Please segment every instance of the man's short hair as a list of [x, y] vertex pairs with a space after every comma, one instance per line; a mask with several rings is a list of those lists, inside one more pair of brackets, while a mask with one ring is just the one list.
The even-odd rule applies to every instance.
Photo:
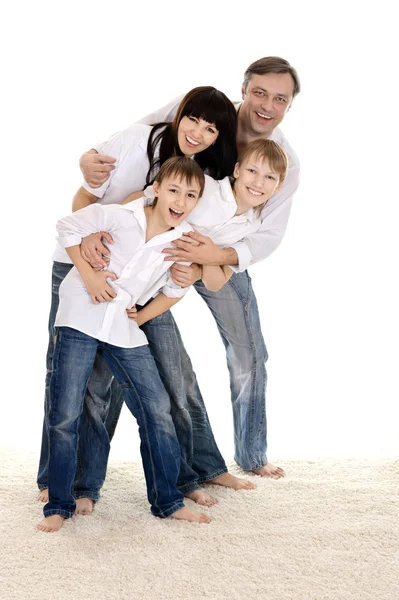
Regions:
[[295, 97], [300, 91], [300, 81], [296, 69], [290, 65], [288, 61], [282, 58], [273, 56], [262, 58], [252, 63], [247, 69], [244, 74], [243, 89], [246, 90], [248, 83], [253, 75], [263, 75], [269, 73], [281, 74], [288, 73], [291, 75], [294, 84], [293, 97]]
[[158, 173], [155, 177], [155, 180], [160, 184], [165, 179], [169, 179], [176, 176], [185, 181], [190, 185], [192, 180], [196, 180], [199, 185], [200, 189], [199, 197], [201, 197], [203, 193], [205, 185], [205, 176], [200, 166], [193, 160], [184, 156], [179, 156], [170, 158], [164, 162]]

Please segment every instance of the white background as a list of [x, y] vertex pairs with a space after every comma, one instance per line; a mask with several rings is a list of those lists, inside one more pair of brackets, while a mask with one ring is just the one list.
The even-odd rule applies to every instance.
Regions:
[[[398, 92], [394, 42], [397, 36], [391, 2], [218, 2], [214, 1], [162, 3], [84, 1], [78, 2], [17, 2], [0, 18], [3, 67], [1, 100], [2, 226], [1, 362], [2, 444], [38, 451], [40, 442], [51, 265], [56, 220], [70, 211], [71, 199], [81, 180], [77, 159], [85, 149], [197, 85], [215, 85], [233, 99], [239, 98], [243, 72], [252, 61], [269, 54], [287, 58], [298, 70], [303, 89], [281, 127], [301, 159], [302, 179], [285, 237], [279, 249], [267, 260], [251, 269], [269, 354], [268, 379], [269, 459], [333, 457], [386, 457], [398, 455], [398, 318], [397, 265], [398, 261], [397, 116]], [[196, 370], [217, 440], [227, 460], [233, 456], [231, 407], [223, 347], [210, 314], [194, 290], [174, 311]], [[112, 458], [138, 458], [136, 422], [125, 410], [112, 448]]]

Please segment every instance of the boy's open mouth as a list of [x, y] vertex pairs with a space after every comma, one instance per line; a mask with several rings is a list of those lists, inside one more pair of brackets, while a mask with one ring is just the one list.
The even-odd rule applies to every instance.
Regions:
[[179, 211], [175, 209], [171, 208], [169, 208], [169, 212], [172, 218], [178, 220], [184, 215], [184, 213], [183, 211]]

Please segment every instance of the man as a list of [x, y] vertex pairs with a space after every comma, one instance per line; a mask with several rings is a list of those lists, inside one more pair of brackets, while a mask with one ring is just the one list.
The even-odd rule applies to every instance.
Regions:
[[[280, 192], [275, 195], [262, 211], [262, 226], [260, 230], [228, 248], [222, 249], [216, 247], [210, 239], [202, 236], [200, 245], [194, 246], [182, 240], [176, 241], [173, 248], [167, 249], [169, 260], [193, 262], [193, 266], [173, 265], [171, 272], [176, 283], [182, 286], [187, 286], [195, 282], [195, 287], [206, 303], [214, 316], [225, 347], [230, 376], [235, 435], [235, 459], [241, 468], [265, 477], [279, 478], [285, 475], [282, 469], [268, 462], [266, 457], [267, 439], [265, 397], [267, 353], [261, 331], [257, 303], [247, 271], [248, 266], [269, 256], [279, 245], [285, 232], [295, 191], [299, 182], [299, 161], [278, 126], [290, 108], [293, 100], [300, 90], [299, 78], [294, 68], [284, 59], [277, 57], [265, 57], [251, 64], [245, 72], [242, 88], [242, 103], [236, 103], [238, 114], [237, 146], [239, 150], [257, 138], [266, 138], [274, 140], [284, 148], [289, 158], [289, 172]], [[114, 159], [92, 150], [81, 157], [80, 165], [86, 180], [93, 187], [98, 187], [107, 179], [114, 168]], [[203, 403], [190, 360], [183, 346], [172, 316], [169, 324], [176, 332], [175, 338], [179, 346], [187, 392], [190, 397], [188, 404], [195, 407], [197, 417]], [[230, 265], [236, 273], [219, 292], [209, 292], [201, 282], [201, 265]], [[140, 122], [147, 124], [172, 121], [181, 98], [179, 97], [163, 108], [151, 114]], [[111, 407], [110, 422], [115, 424], [120, 407]], [[99, 255], [107, 251], [99, 241], [97, 248]], [[110, 427], [110, 436], [114, 430]]]

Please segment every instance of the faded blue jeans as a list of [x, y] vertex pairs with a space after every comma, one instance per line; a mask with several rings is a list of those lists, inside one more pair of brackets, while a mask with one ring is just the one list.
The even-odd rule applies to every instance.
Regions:
[[[234, 425], [235, 461], [243, 470], [253, 470], [266, 464], [267, 430], [265, 401], [267, 352], [262, 334], [257, 303], [249, 275], [246, 271], [232, 276], [229, 282], [218, 292], [209, 292], [200, 280], [194, 286], [208, 306], [214, 317], [226, 351], [227, 364], [229, 372]], [[172, 406], [177, 434], [185, 453], [185, 459], [199, 475], [198, 479], [200, 483], [225, 471], [223, 462], [215, 442], [204, 403], [190, 359], [184, 347], [179, 331], [171, 313], [167, 312], [141, 327], [146, 334], [164, 384], [172, 400]], [[107, 419], [109, 433], [112, 438], [121, 408], [121, 399], [115, 396], [111, 402]], [[179, 481], [179, 485], [184, 486], [184, 482]]]
[[[142, 327], [147, 336], [150, 349], [154, 357], [164, 385], [171, 398], [172, 408], [172, 416], [181, 448], [181, 467], [177, 487], [185, 494], [199, 488], [198, 483], [208, 481], [228, 471], [215, 441], [203, 401], [190, 360], [185, 350], [171, 313], [169, 312], [154, 319]], [[74, 487], [74, 498], [87, 497], [97, 501], [106, 475], [107, 463], [111, 440], [117, 424], [124, 399], [120, 386], [101, 357], [97, 355], [87, 387], [79, 427], [78, 458]], [[52, 278], [52, 300], [49, 323], [49, 343], [47, 355], [47, 367], [45, 401], [45, 413], [43, 427], [41, 452], [37, 482], [40, 490], [48, 487], [49, 434], [49, 388], [54, 350], [55, 320], [59, 302], [59, 286], [73, 265], [54, 262]]]
[[[103, 452], [105, 448], [109, 454], [110, 442], [107, 431], [103, 425], [108, 413], [109, 403], [112, 395], [117, 406], [122, 406], [122, 390], [101, 358], [97, 355], [92, 373], [88, 383], [79, 428], [78, 462], [75, 479], [74, 498], [88, 497], [96, 501], [99, 497], [99, 492], [105, 479], [107, 463], [103, 461]], [[41, 450], [37, 480], [39, 489], [48, 488], [49, 434], [49, 389], [54, 351], [55, 319], [59, 303], [59, 286], [74, 265], [54, 261], [52, 272], [52, 296], [48, 327], [49, 339], [46, 362], [45, 400]]]
[[48, 417], [49, 429], [49, 458], [48, 469], [49, 501], [44, 507], [45, 517], [57, 514], [67, 518], [72, 516], [76, 507], [73, 484], [77, 465], [78, 427], [87, 385], [97, 352], [107, 365], [123, 390], [123, 398], [138, 422], [141, 443], [140, 448], [147, 487], [147, 496], [154, 516], [167, 517], [183, 507], [183, 494], [177, 490], [176, 486], [180, 465], [180, 448], [173, 423], [169, 397], [161, 381], [155, 362], [147, 345], [131, 348], [122, 348], [100, 341], [69, 327], [59, 327], [57, 333], [49, 390], [50, 408]]

